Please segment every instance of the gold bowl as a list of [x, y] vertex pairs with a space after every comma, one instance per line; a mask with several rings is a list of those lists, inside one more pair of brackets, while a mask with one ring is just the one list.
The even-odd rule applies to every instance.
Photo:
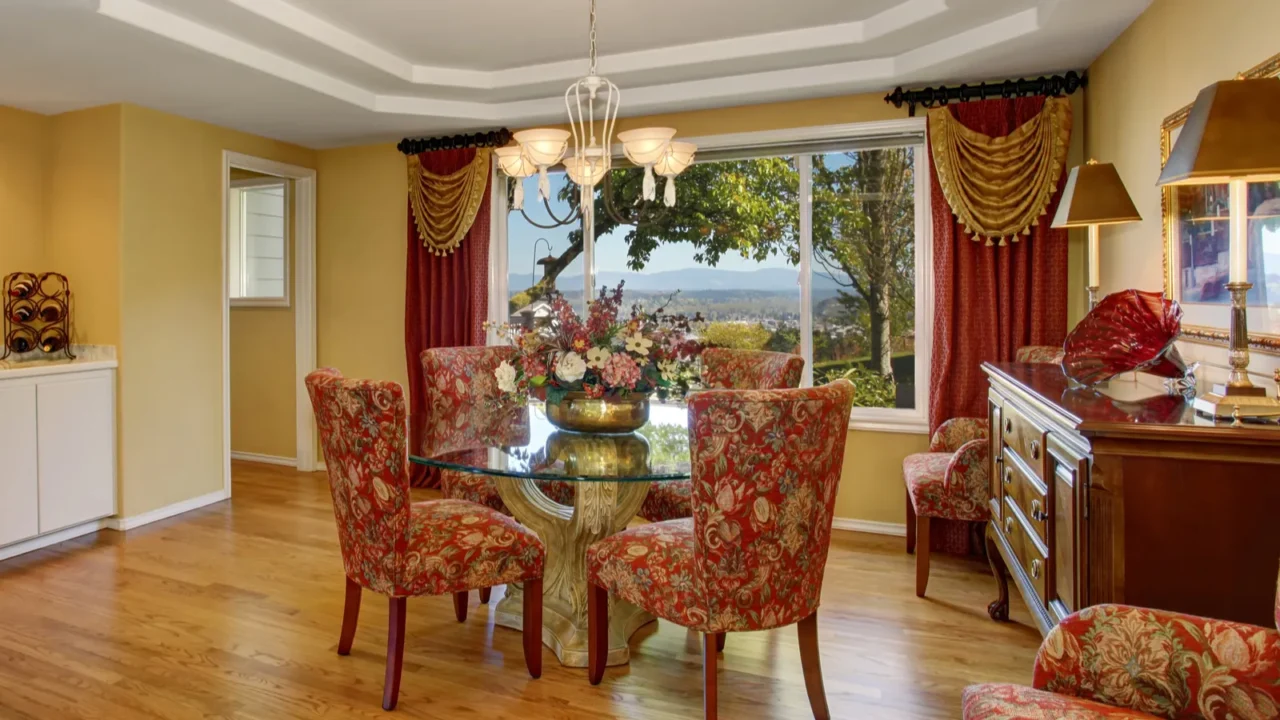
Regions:
[[556, 431], [551, 434], [547, 443], [547, 458], [553, 462], [562, 463], [565, 474], [571, 476], [581, 475], [595, 477], [638, 478], [649, 474], [649, 444], [644, 437], [634, 433], [600, 435], [596, 434], [582, 434], [571, 431]]
[[650, 397], [648, 393], [632, 393], [626, 397], [610, 396], [599, 398], [588, 397], [585, 392], [567, 392], [559, 403], [546, 403], [547, 418], [556, 428], [579, 432], [604, 433], [627, 433], [635, 431], [646, 424], [649, 418]]

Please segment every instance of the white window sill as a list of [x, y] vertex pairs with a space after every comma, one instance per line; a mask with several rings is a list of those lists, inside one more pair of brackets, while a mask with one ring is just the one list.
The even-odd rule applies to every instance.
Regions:
[[927, 419], [910, 416], [900, 418], [861, 416], [856, 410], [849, 420], [848, 427], [850, 431], [861, 431], [929, 435], [929, 428]]
[[289, 298], [231, 298], [229, 302], [231, 308], [289, 308], [291, 303]]

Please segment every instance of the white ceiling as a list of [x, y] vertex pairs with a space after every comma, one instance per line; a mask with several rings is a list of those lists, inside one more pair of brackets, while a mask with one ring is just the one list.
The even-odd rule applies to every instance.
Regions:
[[[564, 121], [563, 88], [586, 71], [588, 0], [0, 0], [0, 103], [48, 114], [122, 100], [317, 148], [389, 140], [405, 134], [428, 134]], [[1086, 67], [1151, 1], [1144, 0], [598, 0], [600, 71], [621, 87], [624, 115], [746, 104], [932, 84], [1033, 75]]]

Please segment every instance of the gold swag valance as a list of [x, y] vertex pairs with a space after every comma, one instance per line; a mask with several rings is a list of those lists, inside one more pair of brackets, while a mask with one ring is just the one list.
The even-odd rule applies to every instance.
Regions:
[[458, 171], [447, 175], [438, 175], [425, 170], [416, 154], [408, 155], [408, 193], [416, 228], [424, 245], [437, 255], [444, 256], [452, 253], [472, 227], [487, 188], [490, 171], [491, 148], [477, 148], [473, 161]]
[[1049, 97], [1039, 114], [1005, 137], [992, 138], [967, 128], [958, 121], [945, 106], [929, 111], [928, 118], [930, 144], [941, 190], [952, 210], [975, 241], [984, 236], [989, 247], [995, 238], [1004, 246], [1008, 237], [1018, 242], [1019, 234], [1028, 235], [1040, 217], [1046, 214], [1065, 166], [1072, 128], [1072, 114], [1068, 99]]

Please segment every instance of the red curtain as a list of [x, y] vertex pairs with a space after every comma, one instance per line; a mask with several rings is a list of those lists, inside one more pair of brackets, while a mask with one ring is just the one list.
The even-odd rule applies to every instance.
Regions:
[[[987, 417], [987, 381], [980, 365], [986, 361], [1012, 361], [1017, 348], [1026, 345], [1061, 345], [1067, 332], [1068, 232], [1049, 228], [1067, 176], [1064, 171], [1050, 206], [1030, 235], [1003, 246], [988, 246], [983, 237], [976, 242], [957, 221], [942, 192], [931, 154], [931, 171], [935, 298], [929, 417], [931, 431], [952, 417]], [[1005, 136], [1042, 111], [1044, 97], [979, 101], [949, 106], [949, 110], [965, 126], [992, 137]], [[934, 521], [931, 549], [959, 554], [983, 551], [981, 541], [974, 542], [971, 523], [956, 521]]]
[[[1012, 361], [1017, 348], [1026, 345], [1061, 345], [1067, 331], [1067, 282], [1068, 252], [1067, 231], [1050, 229], [1067, 175], [1060, 177], [1056, 195], [1032, 233], [1004, 246], [986, 246], [985, 237], [975, 242], [958, 223], [941, 191], [931, 154], [932, 201], [935, 298], [929, 417], [931, 430], [952, 417], [987, 417], [987, 382], [980, 366], [984, 361]], [[1042, 111], [1044, 97], [979, 101], [949, 106], [951, 113], [965, 126], [992, 137], [1005, 136]]]
[[[428, 348], [482, 345], [486, 342], [482, 323], [487, 319], [490, 227], [490, 197], [487, 189], [470, 231], [451, 254], [438, 256], [425, 246], [416, 229], [411, 208], [406, 201], [408, 243], [405, 318], [405, 344], [409, 383], [410, 417], [410, 453], [416, 453], [421, 448], [426, 409], [420, 353]], [[473, 147], [423, 153], [418, 156], [425, 170], [440, 175], [453, 174], [473, 161], [476, 152]], [[437, 485], [438, 477], [423, 466], [412, 465], [412, 485], [420, 487]]]

